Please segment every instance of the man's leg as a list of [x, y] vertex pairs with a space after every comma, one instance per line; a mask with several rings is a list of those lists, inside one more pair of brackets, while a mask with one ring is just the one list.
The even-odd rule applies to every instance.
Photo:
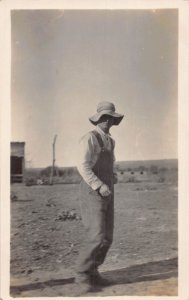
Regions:
[[98, 255], [96, 262], [98, 262], [96, 265], [92, 275], [92, 280], [94, 284], [101, 285], [106, 285], [110, 284], [110, 281], [107, 280], [100, 276], [100, 273], [98, 272], [98, 268], [104, 261], [108, 251], [112, 243], [113, 239], [114, 219], [114, 203], [113, 198], [109, 200], [105, 216], [105, 235], [104, 242], [99, 250]]
[[86, 240], [80, 253], [78, 260], [77, 267], [76, 266], [77, 277], [85, 275], [89, 276], [100, 262], [97, 260], [99, 259], [98, 254], [103, 245], [105, 238], [106, 224], [105, 219], [106, 221], [106, 214], [107, 202], [102, 199], [98, 192], [88, 189], [88, 193], [86, 196], [86, 190], [83, 196], [81, 207], [81, 211], [83, 222], [86, 228], [87, 233]]
[[105, 228], [104, 233], [104, 239], [102, 244], [101, 245], [97, 254], [96, 261], [96, 268], [102, 264], [103, 264], [104, 261], [108, 251], [112, 243], [113, 239], [114, 220], [114, 203], [113, 198], [111, 198], [104, 201], [107, 201], [107, 205], [104, 217], [105, 225], [104, 223]]

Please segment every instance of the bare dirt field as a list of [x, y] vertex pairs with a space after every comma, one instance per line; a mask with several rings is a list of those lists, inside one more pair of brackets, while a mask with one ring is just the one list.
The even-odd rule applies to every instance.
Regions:
[[[15, 197], [11, 203], [11, 281], [10, 294], [14, 297], [74, 296], [75, 289], [74, 280], [74, 264], [80, 248], [85, 239], [85, 235], [80, 216], [78, 196], [79, 185], [75, 184], [65, 184], [49, 186], [26, 186], [22, 184], [12, 184], [11, 189]], [[177, 296], [177, 258], [178, 254], [177, 241], [177, 188], [174, 184], [162, 183], [142, 183], [120, 183], [115, 186], [115, 220], [114, 241], [105, 262], [100, 270], [105, 277], [112, 280], [112, 285], [87, 295], [93, 296], [128, 295], [139, 296], [143, 295], [166, 296]]]

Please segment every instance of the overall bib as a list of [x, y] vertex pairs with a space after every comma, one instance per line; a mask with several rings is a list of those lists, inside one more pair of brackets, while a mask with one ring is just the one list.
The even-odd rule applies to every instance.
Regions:
[[81, 181], [80, 186], [80, 202], [82, 221], [86, 229], [86, 239], [83, 244], [83, 249], [82, 249], [78, 258], [76, 270], [78, 273], [82, 273], [91, 274], [103, 263], [109, 248], [112, 242], [113, 238], [114, 216], [114, 197], [113, 174], [113, 142], [112, 144], [111, 151], [104, 150], [103, 142], [99, 133], [95, 131], [91, 131], [96, 137], [101, 148], [101, 152], [100, 153], [97, 161], [94, 167], [93, 166], [93, 171], [98, 178], [109, 187], [111, 191], [111, 195], [107, 197], [102, 197], [99, 192], [94, 190], [83, 180]]

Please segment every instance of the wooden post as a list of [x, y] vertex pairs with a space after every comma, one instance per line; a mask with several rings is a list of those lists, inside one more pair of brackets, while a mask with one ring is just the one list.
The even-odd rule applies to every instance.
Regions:
[[55, 160], [55, 146], [57, 135], [55, 135], [54, 138], [52, 146], [53, 150], [52, 148], [52, 165], [51, 172], [50, 181], [50, 185], [53, 185], [53, 178], [54, 174]]

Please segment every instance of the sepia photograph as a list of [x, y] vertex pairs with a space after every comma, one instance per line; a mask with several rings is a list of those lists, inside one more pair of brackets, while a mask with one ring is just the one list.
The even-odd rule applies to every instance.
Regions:
[[158, 7], [111, 8], [48, 8], [11, 8], [10, 13], [10, 163], [9, 185], [10, 211], [10, 222], [9, 293], [12, 298], [42, 297], [165, 296], [179, 296], [178, 275], [180, 248], [178, 239], [179, 227], [178, 177], [179, 163], [179, 7]]

